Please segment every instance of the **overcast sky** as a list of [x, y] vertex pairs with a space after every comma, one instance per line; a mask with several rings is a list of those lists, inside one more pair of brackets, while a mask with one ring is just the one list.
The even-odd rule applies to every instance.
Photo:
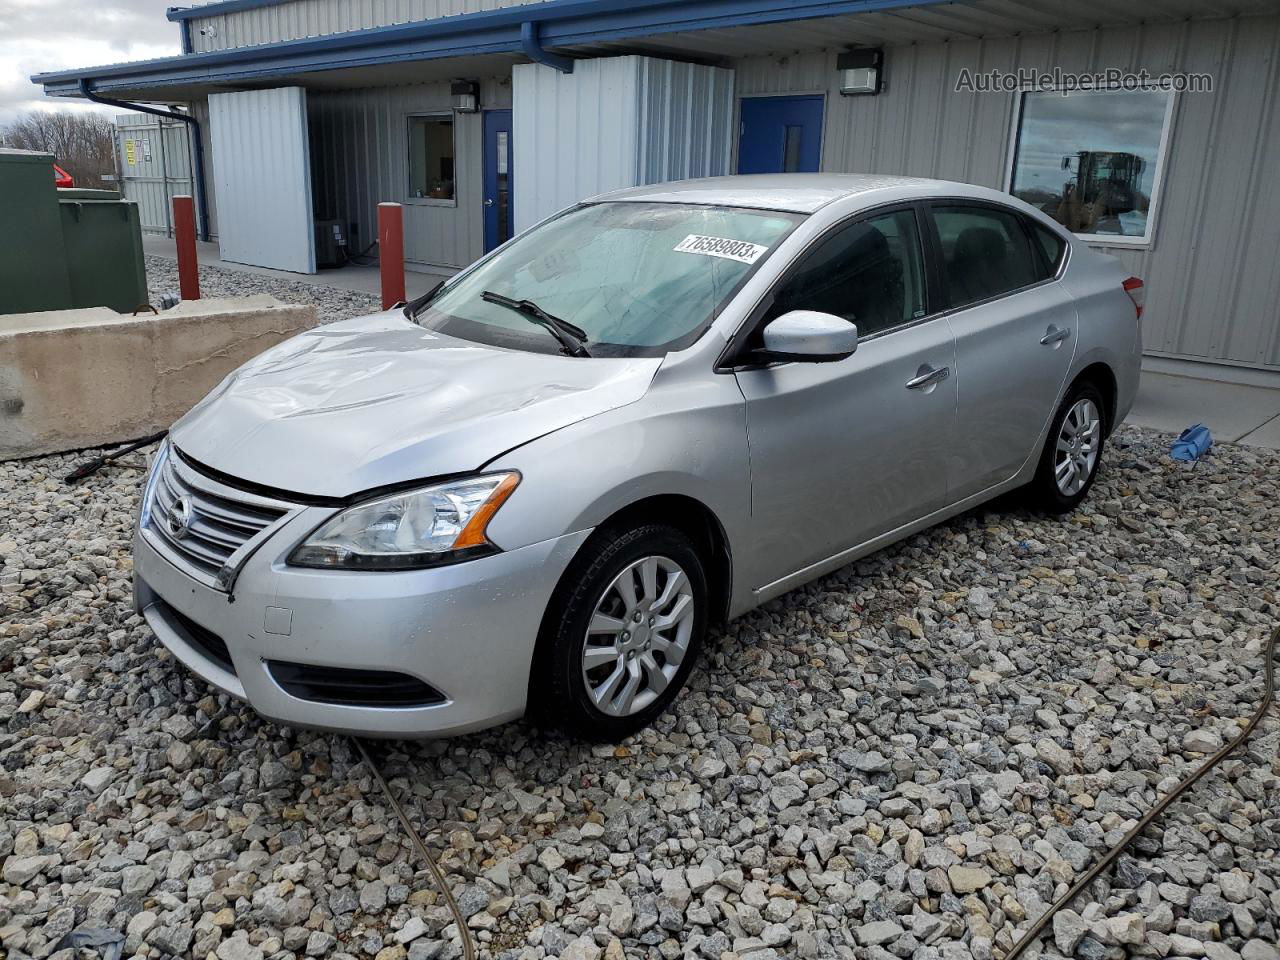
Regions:
[[179, 26], [165, 19], [165, 11], [169, 6], [184, 5], [180, 0], [0, 0], [0, 127], [9, 123], [19, 114], [32, 109], [98, 109], [114, 115], [120, 111], [96, 106], [75, 107], [85, 102], [44, 97], [42, 89], [29, 82], [30, 75], [40, 72], [175, 55], [180, 53]]

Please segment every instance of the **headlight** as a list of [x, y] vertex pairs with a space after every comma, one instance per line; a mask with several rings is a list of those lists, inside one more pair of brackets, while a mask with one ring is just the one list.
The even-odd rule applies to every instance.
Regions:
[[380, 498], [353, 506], [325, 522], [291, 553], [288, 561], [291, 565], [333, 569], [400, 570], [437, 566], [493, 552], [497, 549], [486, 537], [487, 523], [519, 484], [519, 473], [509, 472], [458, 480]]
[[150, 525], [150, 517], [155, 489], [165, 462], [169, 456], [170, 442], [166, 435], [153, 456], [148, 475], [141, 496], [139, 512], [139, 526], [144, 529]]

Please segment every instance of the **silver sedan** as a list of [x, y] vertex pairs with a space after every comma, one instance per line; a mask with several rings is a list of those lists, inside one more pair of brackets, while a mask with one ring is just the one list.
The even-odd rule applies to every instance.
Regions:
[[1027, 204], [983, 187], [906, 178], [823, 175], [721, 178], [632, 189], [581, 203], [535, 226], [406, 308], [320, 327], [273, 348], [231, 375], [173, 428], [148, 477], [135, 544], [136, 603], [162, 642], [194, 672], [268, 716], [293, 725], [388, 736], [440, 736], [474, 730], [529, 714], [578, 736], [613, 741], [652, 721], [680, 691], [711, 627], [927, 526], [1016, 488], [1048, 513], [1069, 512], [1090, 492], [1109, 431], [1128, 413], [1139, 379], [1142, 284]]

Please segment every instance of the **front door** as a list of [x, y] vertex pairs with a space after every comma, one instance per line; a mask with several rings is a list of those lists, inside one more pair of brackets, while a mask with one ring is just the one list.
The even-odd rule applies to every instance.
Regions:
[[484, 227], [485, 253], [506, 242], [512, 235], [513, 200], [512, 191], [512, 110], [488, 110], [483, 114], [484, 158]]
[[754, 97], [741, 99], [738, 174], [752, 174], [795, 172], [814, 173], [820, 170], [824, 96]]
[[852, 357], [829, 363], [791, 362], [736, 372], [746, 403], [752, 479], [752, 510], [757, 566], [745, 572], [758, 590], [942, 508], [947, 502], [945, 455], [953, 428], [957, 396], [953, 337], [946, 317], [927, 318], [922, 250], [916, 212], [909, 206], [835, 228], [781, 283], [761, 323], [795, 309], [815, 310], [843, 317], [858, 325], [859, 345]]

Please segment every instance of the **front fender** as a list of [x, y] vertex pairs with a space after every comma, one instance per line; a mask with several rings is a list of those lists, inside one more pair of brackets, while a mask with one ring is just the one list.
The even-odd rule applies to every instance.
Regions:
[[500, 548], [511, 549], [597, 527], [619, 511], [650, 497], [669, 495], [687, 496], [705, 505], [717, 518], [733, 553], [746, 540], [750, 518], [750, 470], [744, 402], [733, 377], [709, 375], [694, 382], [656, 387], [642, 401], [566, 427], [505, 453], [486, 466], [490, 470], [520, 470], [522, 482], [489, 525], [489, 536]]

